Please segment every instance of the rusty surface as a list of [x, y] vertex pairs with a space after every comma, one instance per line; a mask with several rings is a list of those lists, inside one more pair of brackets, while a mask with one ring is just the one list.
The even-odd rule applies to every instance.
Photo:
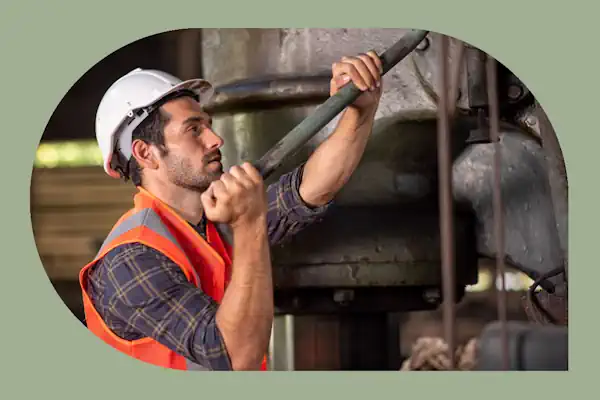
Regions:
[[449, 368], [453, 369], [456, 364], [454, 351], [455, 345], [455, 312], [454, 307], [455, 285], [454, 234], [453, 236], [454, 224], [452, 202], [452, 169], [450, 139], [450, 131], [448, 113], [448, 69], [447, 65], [448, 53], [448, 37], [441, 35], [439, 39], [440, 43], [440, 92], [438, 108], [438, 165], [439, 187], [440, 219], [441, 251], [442, 270], [443, 308], [444, 336], [449, 348]]
[[469, 92], [469, 105], [471, 109], [487, 108], [489, 104], [488, 87], [489, 83], [489, 79], [486, 75], [486, 53], [476, 47], [468, 46], [465, 52], [467, 68], [468, 73], [467, 76]]
[[549, 179], [560, 242], [564, 255], [563, 257], [566, 271], [565, 279], [568, 280], [568, 180], [565, 162], [562, 150], [555, 131], [549, 118], [539, 103], [536, 102], [532, 115], [537, 123], [543, 147], [546, 153], [546, 158]]
[[[225, 85], [237, 80], [267, 76], [297, 75], [302, 76], [320, 74], [331, 69], [331, 64], [345, 56], [358, 54], [370, 49], [374, 50], [380, 54], [395, 43], [410, 30], [383, 28], [372, 29], [354, 28], [305, 28], [253, 29], [205, 28], [203, 32], [203, 45], [202, 52], [205, 77], [218, 86]], [[378, 117], [384, 116], [407, 110], [435, 110], [435, 106], [422, 89], [411, 62], [401, 62], [383, 77], [384, 90], [378, 111]]]
[[322, 264], [292, 267], [288, 266], [276, 267], [273, 273], [276, 284], [276, 289], [295, 288], [313, 288], [317, 287], [332, 288], [341, 287], [345, 288], [360, 287], [395, 287], [429, 285], [438, 285], [442, 284], [439, 274], [439, 263], [416, 262], [403, 264], [394, 262], [379, 262], [366, 260], [362, 263], [348, 263]]
[[497, 307], [499, 320], [501, 324], [501, 338], [503, 353], [503, 366], [506, 371], [509, 365], [508, 355], [507, 316], [507, 300], [505, 288], [505, 268], [504, 261], [505, 255], [504, 234], [504, 219], [502, 202], [501, 165], [501, 149], [499, 143], [499, 111], [498, 104], [496, 60], [488, 56], [486, 62], [487, 95], [488, 97], [490, 125], [490, 136], [494, 145], [493, 172], [493, 218], [497, 252], [496, 257], [496, 282], [500, 281], [500, 288], [494, 285], [498, 293], [498, 302]]
[[[440, 73], [439, 57], [441, 48], [439, 38], [441, 35], [437, 33], [431, 32], [427, 38], [429, 45], [421, 49], [418, 47], [411, 55], [411, 59], [417, 77], [422, 86], [421, 90], [427, 93], [437, 105], [441, 89], [439, 77]], [[465, 72], [465, 63], [464, 58], [465, 46], [462, 41], [446, 36], [449, 39], [447, 57], [451, 69], [450, 76], [451, 83], [448, 96], [449, 99], [448, 104], [450, 108], [450, 118], [454, 114], [452, 107], [465, 111], [469, 109], [469, 94], [467, 82], [468, 82]]]
[[[360, 287], [375, 286], [380, 287], [433, 286], [442, 284], [440, 265], [441, 244], [437, 211], [433, 205], [421, 208], [407, 205], [400, 208], [391, 206], [367, 207], [337, 206], [320, 222], [299, 233], [292, 241], [273, 248], [274, 282], [277, 288], [310, 287]], [[457, 277], [456, 283], [461, 285], [475, 283], [477, 278], [477, 261], [472, 216], [457, 213], [454, 236]]]
[[[455, 201], [465, 207], [472, 210], [477, 217], [477, 247], [480, 254], [490, 258], [495, 258], [498, 252], [493, 221], [493, 180], [494, 146], [500, 147], [504, 222], [506, 235], [504, 246], [505, 262], [525, 273], [532, 279], [563, 265], [563, 254], [561, 250], [546, 167], [545, 153], [538, 141], [533, 139], [518, 129], [500, 125], [500, 143], [479, 144], [467, 147], [454, 163], [454, 185]], [[541, 284], [545, 289], [552, 291], [556, 285], [561, 283], [562, 277], [553, 277]]]
[[530, 302], [527, 296], [523, 296], [522, 300], [522, 304], [527, 315], [531, 321], [539, 324], [546, 325], [554, 323], [560, 325], [568, 326], [568, 301], [566, 296], [557, 296], [544, 291], [540, 291], [533, 294], [537, 299], [540, 304], [552, 317], [554, 320], [553, 322]]

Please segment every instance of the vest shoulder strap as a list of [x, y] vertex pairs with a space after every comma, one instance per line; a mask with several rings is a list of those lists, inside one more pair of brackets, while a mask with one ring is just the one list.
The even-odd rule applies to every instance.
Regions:
[[99, 256], [105, 253], [109, 246], [118, 239], [127, 233], [132, 231], [137, 228], [145, 227], [151, 230], [170, 242], [183, 252], [182, 248], [161, 220], [160, 216], [151, 208], [146, 208], [133, 213], [118, 224], [109, 234], [105, 239], [97, 254]]
[[[182, 267], [186, 276], [190, 277], [190, 273], [198, 285], [200, 284], [199, 278], [194, 270], [190, 261], [180, 244], [162, 221], [159, 215], [151, 208], [145, 208], [132, 213], [115, 226], [104, 241], [94, 259], [98, 260], [111, 250], [123, 243], [134, 242], [139, 238], [142, 243], [162, 252]], [[145, 235], [144, 228], [149, 230], [167, 242], [163, 245], [152, 240], [152, 243], [147, 243], [142, 239]], [[182, 262], [186, 263], [188, 268], [183, 268]], [[168, 248], [176, 250], [168, 252]]]

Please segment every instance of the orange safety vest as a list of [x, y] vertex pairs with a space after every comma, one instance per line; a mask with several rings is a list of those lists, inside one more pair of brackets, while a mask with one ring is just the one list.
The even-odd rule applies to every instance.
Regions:
[[[107, 326], [93, 305], [87, 293], [87, 274], [90, 268], [111, 250], [120, 245], [128, 243], [140, 243], [158, 250], [180, 266], [188, 280], [220, 304], [231, 275], [231, 247], [221, 237], [215, 225], [209, 221], [207, 225], [207, 242], [202, 238], [189, 224], [168, 206], [144, 189], [138, 188], [139, 192], [134, 197], [134, 207], [125, 213], [117, 222], [105, 240], [94, 260], [82, 268], [79, 275], [80, 286], [82, 291], [84, 311], [88, 329], [112, 347], [141, 361], [168, 368], [183, 370], [206, 370], [206, 368], [194, 363], [151, 338], [147, 337], [131, 341], [125, 340], [117, 336]], [[260, 369], [265, 371], [267, 366], [265, 357]]]

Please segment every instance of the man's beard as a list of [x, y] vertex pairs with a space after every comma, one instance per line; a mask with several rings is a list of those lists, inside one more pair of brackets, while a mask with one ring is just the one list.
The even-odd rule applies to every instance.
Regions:
[[223, 172], [222, 166], [213, 171], [208, 171], [208, 164], [217, 158], [220, 162], [221, 153], [218, 151], [204, 156], [203, 163], [204, 168], [200, 171], [195, 170], [189, 159], [184, 159], [172, 154], [165, 155], [164, 160], [167, 165], [167, 176], [170, 181], [177, 186], [190, 190], [201, 192], [206, 191], [212, 182], [219, 179]]

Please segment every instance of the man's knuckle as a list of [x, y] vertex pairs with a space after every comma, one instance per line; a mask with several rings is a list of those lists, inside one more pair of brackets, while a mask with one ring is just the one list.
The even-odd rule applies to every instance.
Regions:
[[240, 182], [236, 182], [236, 183], [234, 186], [234, 190], [237, 196], [238, 195], [243, 195], [247, 190], [245, 186]]

